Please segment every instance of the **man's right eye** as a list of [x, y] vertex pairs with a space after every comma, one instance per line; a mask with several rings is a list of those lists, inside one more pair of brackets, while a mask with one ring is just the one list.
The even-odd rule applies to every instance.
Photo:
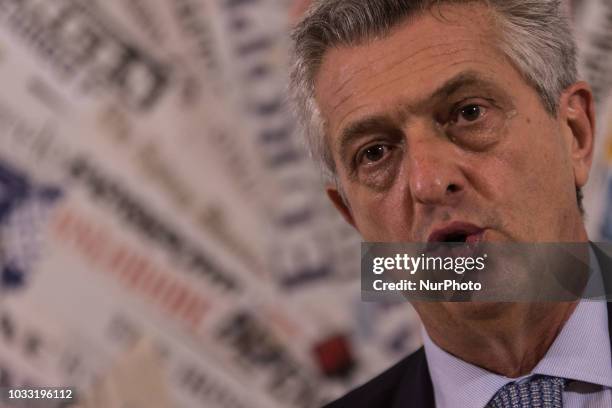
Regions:
[[369, 165], [374, 164], [382, 160], [389, 151], [389, 146], [378, 144], [365, 148], [359, 156], [357, 161], [359, 165]]

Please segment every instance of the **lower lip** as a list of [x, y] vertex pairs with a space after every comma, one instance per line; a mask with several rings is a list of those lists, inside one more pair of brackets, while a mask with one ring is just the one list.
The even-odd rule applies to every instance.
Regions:
[[467, 236], [463, 243], [430, 242], [427, 246], [426, 252], [431, 256], [453, 256], [457, 257], [462, 256], [474, 256], [481, 251], [480, 244], [485, 241], [485, 236], [486, 230], [481, 230], [478, 232]]

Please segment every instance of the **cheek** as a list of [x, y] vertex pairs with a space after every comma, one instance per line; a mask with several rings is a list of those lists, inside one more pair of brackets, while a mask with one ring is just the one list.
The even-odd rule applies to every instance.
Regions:
[[571, 174], [562, 144], [561, 136], [554, 131], [556, 125], [548, 121], [536, 122], [524, 120], [517, 126], [513, 126], [510, 132], [508, 142], [501, 146], [491, 162], [489, 172], [484, 169], [483, 173], [490, 173], [487, 177], [496, 197], [495, 201], [504, 214], [503, 219], [514, 230], [525, 238], [531, 236], [535, 239], [544, 236], [544, 230], [551, 230], [551, 226], [557, 225], [564, 212], [575, 198]]
[[409, 209], [404, 206], [400, 197], [391, 192], [373, 193], [362, 187], [357, 187], [349, 196], [352, 203], [352, 212], [357, 227], [364, 240], [373, 242], [402, 241], [410, 240], [409, 221]]
[[528, 131], [534, 141], [525, 143], [527, 150], [523, 153], [528, 163], [523, 163], [525, 176], [529, 181], [529, 190], [537, 201], [533, 203], [544, 209], [554, 208], [556, 204], [568, 204], [563, 201], [574, 194], [572, 168], [560, 133], [556, 131], [557, 125], [553, 120], [540, 126], [535, 126]]

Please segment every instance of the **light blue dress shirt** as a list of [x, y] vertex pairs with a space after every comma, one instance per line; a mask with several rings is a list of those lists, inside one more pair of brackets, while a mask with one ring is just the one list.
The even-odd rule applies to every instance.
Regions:
[[[517, 381], [525, 381], [531, 376], [537, 374], [564, 378], [570, 380], [563, 393], [564, 408], [612, 408], [612, 359], [610, 345], [607, 304], [602, 301], [581, 300], [578, 305], [545, 355], [529, 375], [522, 377]], [[437, 408], [484, 408], [498, 390], [506, 384], [517, 380], [498, 375], [464, 361], [448, 353], [436, 345], [423, 329], [424, 347], [434, 389], [434, 394]], [[601, 277], [600, 272], [594, 275]]]

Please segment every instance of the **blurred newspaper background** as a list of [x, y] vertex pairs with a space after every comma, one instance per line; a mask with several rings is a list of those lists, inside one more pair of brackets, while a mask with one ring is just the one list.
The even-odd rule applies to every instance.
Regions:
[[[337, 216], [324, 195], [319, 175], [305, 153], [286, 102], [288, 31], [308, 2], [285, 0], [0, 0], [0, 386], [75, 386], [85, 407], [191, 407], [236, 408], [317, 407], [379, 372], [420, 345], [419, 323], [409, 304], [361, 303], [359, 285], [360, 238]], [[584, 77], [593, 83], [599, 104], [598, 158], [586, 199], [590, 237], [605, 240], [612, 239], [612, 116], [606, 106], [612, 83], [612, 3], [606, 0], [572, 1]]]

